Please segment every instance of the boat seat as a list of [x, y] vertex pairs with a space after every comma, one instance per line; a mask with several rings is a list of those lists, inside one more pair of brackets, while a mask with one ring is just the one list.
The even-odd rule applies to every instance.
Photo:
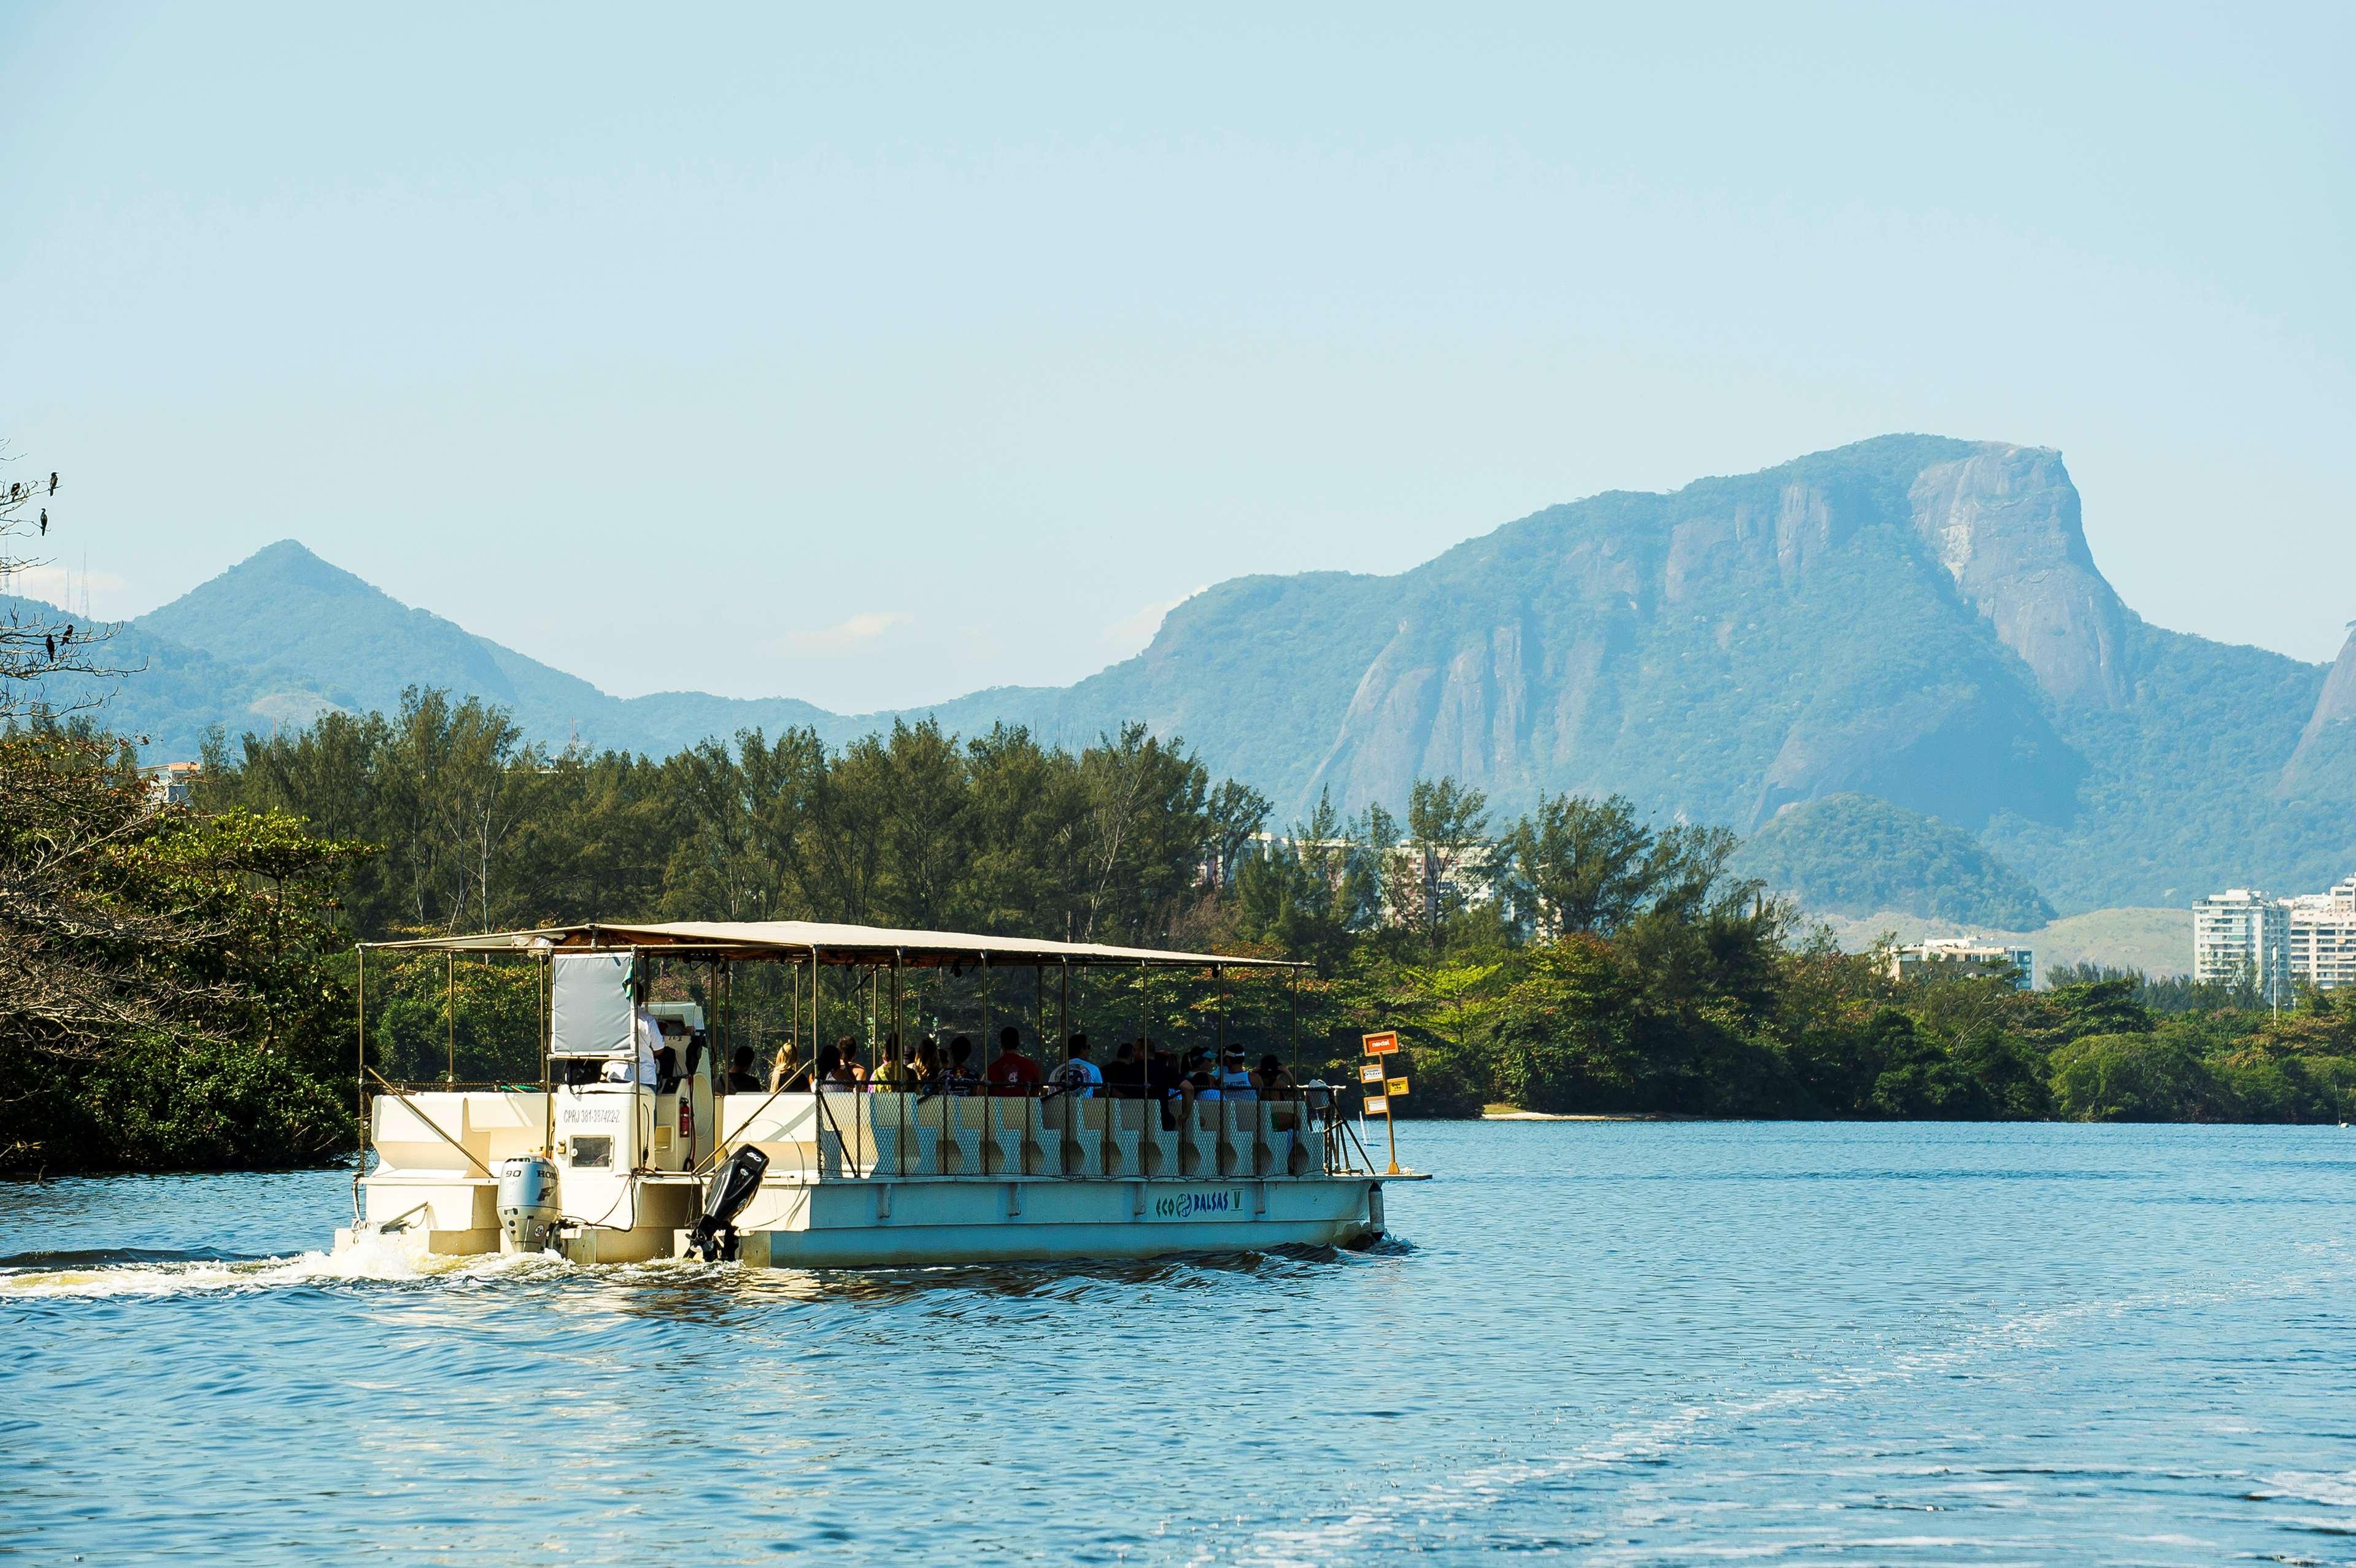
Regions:
[[1142, 1162], [1141, 1175], [1150, 1177], [1166, 1177], [1181, 1174], [1181, 1133], [1164, 1121], [1165, 1112], [1174, 1121], [1177, 1107], [1168, 1101], [1141, 1101], [1140, 1151]]
[[1259, 1126], [1258, 1101], [1223, 1100], [1215, 1106], [1218, 1131], [1215, 1151], [1215, 1173], [1222, 1177], [1250, 1176], [1258, 1174], [1256, 1148]]
[[1135, 1100], [1115, 1100], [1102, 1102], [1110, 1120], [1109, 1152], [1101, 1174], [1117, 1177], [1136, 1177], [1145, 1174], [1141, 1165], [1141, 1130], [1145, 1115], [1153, 1109], [1148, 1102]]
[[980, 1101], [966, 1097], [949, 1096], [938, 1099], [927, 1109], [937, 1109], [942, 1130], [938, 1144], [941, 1167], [944, 1174], [969, 1176], [982, 1173], [982, 1117]]
[[1179, 1125], [1176, 1174], [1186, 1176], [1207, 1176], [1218, 1174], [1219, 1122], [1221, 1101], [1197, 1101], [1191, 1107], [1180, 1107], [1177, 1116]]
[[1055, 1174], [1075, 1177], [1095, 1177], [1104, 1175], [1105, 1127], [1105, 1101], [1066, 1094], [1033, 1104], [1046, 1129], [1041, 1146], [1051, 1153]]
[[1025, 1099], [1012, 1102], [1022, 1107], [1020, 1118], [1009, 1118], [1022, 1130], [1015, 1169], [1023, 1174], [1051, 1176], [1064, 1175], [1064, 1144], [1060, 1130], [1050, 1130], [1045, 1118], [1050, 1102], [1035, 1099]]

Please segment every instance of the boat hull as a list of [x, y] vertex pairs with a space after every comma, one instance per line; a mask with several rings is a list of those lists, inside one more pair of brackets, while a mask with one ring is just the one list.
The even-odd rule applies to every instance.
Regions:
[[744, 1231], [740, 1255], [747, 1265], [789, 1268], [926, 1266], [952, 1263], [1129, 1259], [1299, 1246], [1358, 1248], [1370, 1244], [1383, 1234], [1380, 1182], [1364, 1176], [1219, 1181], [1023, 1179], [995, 1182], [948, 1179], [841, 1182], [788, 1188], [770, 1222]]

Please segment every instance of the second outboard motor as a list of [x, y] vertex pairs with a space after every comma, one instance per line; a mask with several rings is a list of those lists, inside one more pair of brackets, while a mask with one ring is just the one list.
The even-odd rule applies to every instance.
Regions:
[[690, 1238], [689, 1250], [707, 1262], [736, 1259], [739, 1254], [739, 1238], [734, 1221], [758, 1192], [770, 1160], [756, 1145], [739, 1149], [713, 1176], [709, 1186], [703, 1212]]
[[541, 1251], [550, 1245], [560, 1213], [557, 1167], [547, 1158], [538, 1155], [506, 1159], [499, 1167], [497, 1205], [501, 1226], [514, 1249], [521, 1252]]

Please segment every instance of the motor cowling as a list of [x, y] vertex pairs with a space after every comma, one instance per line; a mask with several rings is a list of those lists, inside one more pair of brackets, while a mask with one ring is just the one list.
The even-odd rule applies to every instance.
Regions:
[[715, 1172], [709, 1184], [702, 1214], [690, 1238], [690, 1250], [706, 1261], [734, 1260], [738, 1256], [739, 1238], [734, 1221], [758, 1192], [769, 1163], [768, 1156], [756, 1146], [741, 1148]]
[[514, 1157], [501, 1163], [498, 1173], [498, 1210], [501, 1226], [513, 1250], [519, 1251], [541, 1251], [551, 1245], [561, 1214], [558, 1169], [552, 1161], [542, 1155]]

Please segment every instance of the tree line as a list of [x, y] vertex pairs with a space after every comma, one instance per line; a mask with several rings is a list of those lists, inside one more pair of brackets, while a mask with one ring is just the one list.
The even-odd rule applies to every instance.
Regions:
[[[1897, 982], [1883, 953], [1847, 954], [1730, 866], [1740, 842], [1723, 828], [1650, 822], [1624, 798], [1552, 797], [1509, 822], [1453, 779], [1418, 781], [1400, 812], [1318, 800], [1299, 821], [1277, 823], [1266, 799], [1137, 724], [1071, 750], [1006, 725], [966, 738], [920, 722], [831, 749], [805, 729], [709, 741], [666, 758], [533, 745], [496, 705], [412, 690], [393, 714], [327, 714], [308, 727], [209, 742], [189, 804], [162, 802], [119, 746], [87, 722], [15, 715], [0, 746], [0, 945], [35, 983], [0, 989], [0, 1025], [27, 1044], [0, 1065], [0, 1164], [7, 1167], [276, 1164], [319, 1158], [352, 1144], [355, 940], [594, 920], [812, 918], [1297, 958], [1304, 972], [1148, 980], [1122, 973], [930, 972], [907, 978], [911, 1029], [974, 1032], [986, 1014], [1049, 1038], [1068, 1021], [1098, 1039], [1229, 1040], [1347, 1081], [1362, 1031], [1397, 1027], [1408, 1042], [1408, 1114], [1472, 1114], [1493, 1103], [1555, 1112], [1709, 1116], [2298, 1120], [2337, 1118], [2356, 1074], [2356, 1016], [2314, 993], [2278, 1019], [2244, 994], [2077, 971], [2030, 994], [1997, 977]], [[411, 958], [370, 962], [369, 1060], [397, 1078], [536, 1079], [536, 993], [524, 969]], [[763, 1048], [808, 1036], [810, 1001], [774, 969], [734, 988], [736, 1037]], [[820, 986], [819, 1033], [871, 1047], [889, 1019], [873, 979], [839, 973]], [[701, 974], [667, 976], [678, 994], [701, 996]]]

